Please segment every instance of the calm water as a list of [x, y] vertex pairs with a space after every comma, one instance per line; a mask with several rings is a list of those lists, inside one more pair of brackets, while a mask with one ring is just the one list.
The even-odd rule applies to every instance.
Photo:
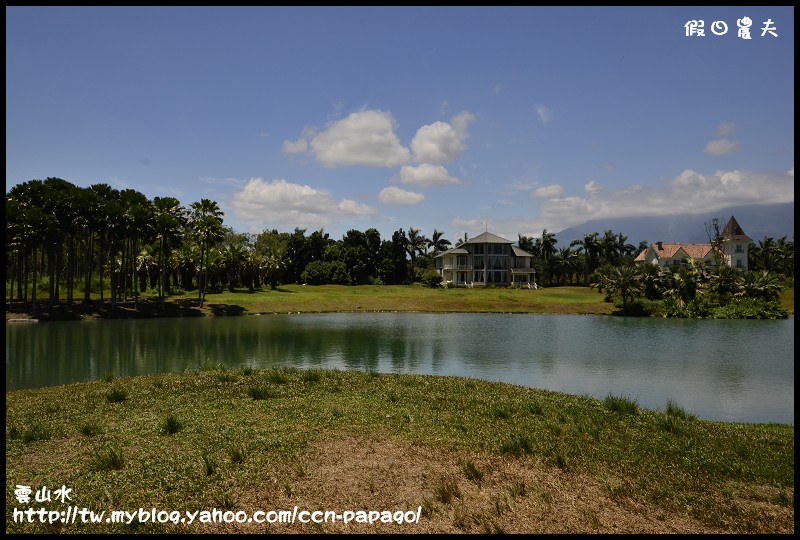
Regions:
[[52, 323], [6, 323], [6, 389], [34, 388], [98, 379], [108, 372], [121, 376], [190, 370], [221, 363], [228, 368], [281, 366], [463, 376], [601, 398], [611, 394], [628, 396], [646, 408], [663, 410], [669, 399], [702, 419], [739, 422], [774, 422], [794, 425], [794, 319], [775, 321], [709, 321], [557, 315], [373, 313], [346, 313]]

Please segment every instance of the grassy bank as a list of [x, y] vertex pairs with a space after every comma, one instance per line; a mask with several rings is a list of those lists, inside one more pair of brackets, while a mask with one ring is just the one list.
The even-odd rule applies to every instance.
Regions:
[[[350, 311], [451, 312], [586, 314], [613, 314], [617, 308], [612, 304], [603, 300], [605, 296], [590, 287], [568, 286], [548, 287], [535, 290], [524, 288], [474, 288], [434, 289], [418, 285], [399, 286], [283, 285], [274, 290], [264, 288], [251, 292], [246, 289], [207, 294], [204, 306], [200, 309], [196, 292], [172, 295], [166, 301], [163, 307], [153, 294], [143, 294], [135, 304], [133, 299], [118, 300], [116, 308], [112, 309], [107, 292], [103, 301], [95, 294], [88, 306], [77, 301], [70, 307], [63, 301], [51, 307], [46, 296], [39, 298], [37, 311], [18, 303], [10, 309], [6, 300], [6, 319], [35, 318], [41, 320], [74, 320], [98, 318], [136, 318], [246, 315], [250, 314], [300, 312], [308, 313]], [[794, 291], [791, 287], [780, 294], [781, 305], [794, 314]]]
[[[792, 426], [715, 423], [694, 419], [675, 404], [664, 404], [664, 411], [643, 410], [627, 398], [612, 396], [602, 400], [464, 378], [278, 368], [266, 370], [204, 371], [114, 379], [6, 393], [7, 532], [430, 532], [576, 532], [790, 533], [794, 531], [794, 434]], [[70, 505], [95, 511], [129, 510], [254, 512], [258, 510], [385, 510], [422, 511], [418, 524], [158, 524], [14, 524], [13, 508], [67, 509], [61, 502], [18, 504], [14, 494], [15, 485], [71, 489]]]
[[362, 311], [443, 312], [493, 312], [589, 314], [610, 314], [614, 308], [610, 303], [603, 302], [603, 295], [587, 287], [554, 287], [535, 290], [506, 288], [475, 288], [433, 289], [417, 285], [407, 286], [351, 286], [329, 285], [317, 286], [285, 285], [273, 290], [266, 288], [251, 293], [245, 289], [229, 292], [207, 294], [205, 306], [198, 308], [197, 292], [170, 296], [163, 309], [152, 295], [143, 296], [134, 310], [133, 300], [118, 303], [116, 310], [112, 310], [107, 296], [103, 303], [94, 298], [89, 306], [82, 306], [77, 303], [70, 309], [63, 303], [55, 307], [48, 307], [46, 299], [39, 299], [39, 309], [35, 312], [24, 306], [7, 311], [7, 319], [31, 317], [43, 320], [64, 320], [86, 318], [112, 318], [176, 316], [242, 315], [262, 313]]

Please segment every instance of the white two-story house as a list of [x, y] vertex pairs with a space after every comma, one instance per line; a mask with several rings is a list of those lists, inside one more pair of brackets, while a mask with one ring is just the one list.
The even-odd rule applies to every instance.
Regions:
[[436, 269], [445, 281], [454, 284], [483, 286], [490, 285], [508, 286], [513, 284], [518, 286], [535, 284], [535, 270], [531, 264], [533, 255], [513, 245], [512, 241], [490, 233], [485, 232], [435, 256]]

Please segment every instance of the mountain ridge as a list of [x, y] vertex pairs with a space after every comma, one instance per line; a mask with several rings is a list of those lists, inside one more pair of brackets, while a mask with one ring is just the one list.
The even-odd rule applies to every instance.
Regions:
[[699, 214], [676, 214], [667, 216], [614, 218], [590, 220], [580, 225], [564, 229], [556, 233], [557, 245], [565, 247], [574, 240], [581, 239], [586, 235], [596, 231], [601, 236], [609, 229], [616, 235], [622, 233], [630, 244], [637, 246], [643, 241], [650, 244], [660, 241], [668, 243], [709, 243], [709, 237], [705, 227], [715, 218], [720, 219], [720, 231], [731, 217], [735, 217], [745, 234], [757, 244], [766, 237], [776, 240], [784, 236], [789, 240], [794, 241], [794, 202], [777, 204], [732, 206], [724, 208], [718, 211]]

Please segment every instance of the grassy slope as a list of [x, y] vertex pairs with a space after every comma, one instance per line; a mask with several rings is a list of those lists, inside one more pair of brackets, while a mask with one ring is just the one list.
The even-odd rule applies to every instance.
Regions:
[[[284, 369], [163, 374], [6, 393], [7, 532], [175, 532], [195, 529], [165, 525], [133, 528], [124, 525], [74, 526], [24, 525], [11, 523], [15, 484], [73, 488], [73, 504], [99, 511], [144, 508], [206, 510], [216, 507], [252, 510], [254, 501], [290, 501], [296, 480], [316, 473], [314, 465], [309, 465], [308, 448], [352, 436], [372, 441], [391, 439], [476, 463], [514, 462], [519, 470], [540, 468], [575, 479], [585, 477], [600, 487], [601, 496], [619, 509], [637, 507], [645, 515], [678, 514], [716, 532], [792, 532], [794, 515], [794, 435], [792, 425], [718, 424], [687, 417], [678, 407], [668, 412], [646, 411], [621, 398], [602, 400], [455, 377]], [[457, 495], [479, 473], [465, 469], [448, 480], [433, 469], [418, 479], [413, 494], [402, 501], [406, 508], [424, 507], [427, 526], [434, 531], [473, 529], [519, 531], [522, 515], [496, 505], [472, 520], [463, 520], [465, 509], [479, 504], [466, 496], [446, 496], [446, 480]], [[507, 496], [517, 486], [514, 499], [519, 506], [526, 502], [523, 482], [504, 476], [500, 481]], [[367, 490], [362, 505], [390, 495]], [[574, 530], [596, 530], [599, 520], [577, 523]], [[528, 501], [547, 487], [527, 485]], [[497, 529], [486, 529], [488, 515]], [[339, 510], [354, 501], [337, 501]], [[355, 478], [338, 478], [344, 485]]]

